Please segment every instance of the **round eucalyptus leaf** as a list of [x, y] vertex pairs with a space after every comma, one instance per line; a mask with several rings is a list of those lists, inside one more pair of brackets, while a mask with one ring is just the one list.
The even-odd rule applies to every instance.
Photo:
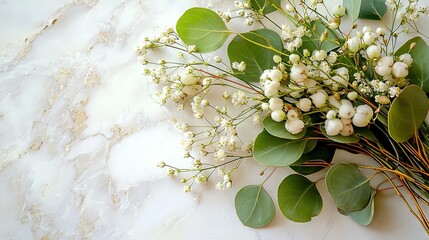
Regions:
[[343, 143], [355, 143], [359, 142], [360, 139], [355, 135], [353, 134], [349, 136], [343, 136], [339, 134], [340, 135], [333, 136], [329, 136], [326, 131], [324, 126], [323, 125], [320, 129], [324, 135], [326, 137], [336, 142]]
[[264, 119], [263, 123], [265, 130], [272, 135], [279, 138], [289, 139], [293, 140], [294, 139], [300, 139], [304, 137], [306, 132], [306, 129], [297, 134], [292, 134], [288, 131], [286, 130], [285, 126], [285, 122], [277, 122], [273, 120], [270, 116], [268, 116]]
[[320, 166], [307, 166], [302, 163], [310, 163], [313, 161], [323, 161], [329, 163], [331, 162], [335, 152], [335, 148], [332, 148], [327, 146], [322, 142], [318, 142], [318, 143], [314, 149], [310, 152], [302, 155], [299, 159], [299, 160], [292, 164], [290, 167], [294, 171], [303, 175], [308, 175], [319, 171], [325, 168], [326, 167]]
[[349, 213], [348, 215], [357, 223], [361, 225], [366, 226], [370, 224], [373, 218], [374, 214], [374, 208], [375, 194], [376, 192], [373, 188], [372, 190], [371, 197], [370, 201], [366, 207], [362, 210], [354, 212]]
[[269, 29], [261, 29], [240, 34], [233, 38], [233, 39], [228, 46], [227, 52], [231, 63], [244, 61], [247, 64], [244, 73], [234, 69], [234, 75], [244, 81], [249, 82], [260, 82], [260, 77], [264, 70], [271, 69], [274, 64], [273, 57], [277, 53], [271, 49], [275, 49], [281, 52], [283, 48], [282, 40], [277, 33]]
[[381, 20], [381, 19], [385, 14], [387, 10], [387, 7], [385, 3], [385, 0], [370, 0], [372, 1], [365, 0], [361, 0], [361, 7], [359, 13], [359, 18], [362, 19]]
[[240, 220], [244, 225], [249, 227], [256, 228], [262, 227], [268, 224], [273, 220], [275, 213], [275, 209], [273, 201], [269, 194], [265, 190], [262, 185], [250, 185], [243, 188], [236, 194], [235, 201], [235, 206], [236, 212]]
[[318, 142], [317, 140], [310, 140], [310, 138], [307, 142], [303, 153], [306, 154], [312, 151], [313, 151], [316, 146]]
[[[407, 77], [410, 81], [412, 83], [422, 88], [425, 93], [429, 93], [429, 57], [428, 59], [429, 53], [429, 47], [425, 40], [420, 37], [416, 37], [411, 39], [399, 48], [395, 54], [396, 56], [400, 56], [401, 54], [408, 53], [412, 56], [413, 62], [409, 70], [409, 74]], [[415, 42], [415, 48], [410, 51], [410, 45]]]
[[364, 127], [360, 128], [355, 128], [355, 134], [359, 136], [363, 137], [369, 140], [374, 142], [378, 142], [378, 140], [374, 133], [373, 133], [369, 127]]
[[371, 187], [369, 183], [369, 179], [359, 170], [357, 166], [353, 164], [337, 163], [330, 168], [326, 176], [325, 180], [328, 191], [332, 197], [338, 208], [346, 212], [360, 211], [365, 208], [368, 204], [370, 200], [371, 196]]
[[312, 217], [319, 215], [323, 206], [322, 198], [317, 188], [315, 183], [309, 180], [305, 177], [297, 174], [292, 174], [285, 178], [281, 183], [278, 189], [278, 201], [279, 207], [282, 212], [286, 218], [296, 222], [306, 222], [310, 221]]
[[278, 138], [271, 135], [268, 132], [264, 131], [257, 136], [254, 146], [254, 157], [256, 161], [263, 165], [270, 166], [282, 167], [291, 165], [299, 159], [302, 155], [304, 151], [307, 141], [307, 139], [290, 140]]
[[354, 21], [358, 19], [362, 3], [362, 0], [343, 0], [343, 6], [345, 7], [347, 15], [350, 17], [351, 21]]
[[215, 12], [209, 9], [196, 7], [188, 10], [181, 16], [177, 22], [176, 29], [181, 40], [188, 45], [196, 45], [196, 51], [202, 53], [211, 52], [221, 47], [231, 33], [220, 16]]
[[429, 103], [428, 99], [426, 95], [421, 88], [415, 85], [410, 85], [405, 88], [392, 103], [388, 113], [388, 130], [389, 134], [395, 141], [400, 142], [405, 142], [416, 134], [421, 125], [424, 121], [428, 112], [429, 108]]
[[254, 10], [258, 12], [261, 12], [261, 10], [263, 14], [268, 14], [277, 10], [276, 5], [279, 9], [281, 0], [251, 0], [251, 5]]

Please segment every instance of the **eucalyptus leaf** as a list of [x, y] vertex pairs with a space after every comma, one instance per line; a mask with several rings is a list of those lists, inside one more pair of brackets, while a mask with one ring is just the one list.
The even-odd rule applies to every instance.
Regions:
[[324, 135], [326, 137], [336, 142], [343, 143], [355, 143], [359, 142], [360, 139], [355, 135], [353, 134], [349, 136], [343, 136], [339, 134], [339, 135], [334, 136], [330, 136], [328, 135], [324, 126], [323, 125], [320, 129]]
[[376, 190], [372, 189], [370, 202], [368, 204], [363, 210], [358, 211], [349, 213], [348, 215], [357, 223], [361, 225], [366, 226], [370, 224], [373, 218], [374, 214], [374, 206]]
[[295, 139], [300, 139], [304, 137], [306, 132], [306, 129], [297, 134], [292, 134], [288, 131], [286, 130], [284, 121], [280, 122], [275, 122], [277, 121], [272, 120], [271, 116], [267, 116], [264, 120], [263, 123], [265, 130], [272, 135], [279, 138], [294, 140]]
[[312, 151], [313, 151], [316, 146], [318, 142], [317, 140], [308, 140], [307, 142], [303, 153], [306, 154]]
[[313, 161], [323, 161], [329, 163], [331, 162], [335, 152], [335, 148], [330, 147], [326, 146], [327, 145], [322, 142], [318, 142], [315, 148], [310, 152], [301, 156], [298, 161], [297, 161], [291, 165], [290, 164], [290, 168], [296, 172], [301, 174], [304, 175], [308, 175], [319, 171], [325, 168], [326, 167], [320, 166], [307, 166], [302, 163], [310, 163]]
[[316, 183], [309, 180], [305, 177], [297, 174], [291, 174], [283, 180], [278, 189], [278, 201], [279, 207], [284, 216], [289, 219], [296, 222], [306, 222], [310, 221], [312, 217], [319, 215], [323, 206], [323, 202], [320, 194], [316, 187]]
[[429, 103], [428, 99], [426, 95], [421, 88], [415, 85], [410, 85], [405, 88], [392, 103], [390, 109], [388, 113], [388, 130], [389, 134], [395, 141], [400, 142], [405, 142], [416, 134], [421, 125], [424, 121], [428, 112], [429, 108]]
[[196, 45], [196, 51], [202, 53], [211, 52], [221, 47], [231, 33], [220, 16], [215, 12], [209, 9], [196, 7], [188, 10], [181, 16], [177, 22], [176, 29], [181, 40], [188, 45]]
[[[385, 0], [361, 0], [361, 6], [359, 14], [359, 18], [362, 19], [381, 20], [381, 19], [385, 14], [387, 10], [387, 7], [385, 3]], [[356, 1], [358, 0], [353, 0]]]
[[[413, 57], [413, 62], [409, 70], [409, 74], [407, 77], [410, 81], [412, 83], [422, 88], [425, 93], [429, 93], [429, 57], [428, 59], [429, 53], [429, 47], [425, 41], [420, 37], [416, 37], [411, 39], [398, 49], [395, 55], [398, 56], [405, 53], [409, 53]], [[415, 42], [415, 48], [410, 51], [410, 45]]]
[[[312, 28], [315, 29], [315, 33], [312, 33], [311, 37], [307, 36], [303, 36], [302, 39], [302, 49], [306, 49], [312, 52], [312, 51], [321, 49], [326, 51], [328, 52], [337, 48], [341, 45], [340, 44], [336, 44], [330, 41], [326, 41], [320, 42], [320, 36], [324, 33], [327, 28], [321, 21], [313, 21], [312, 23], [311, 21]], [[336, 30], [327, 29], [329, 30], [328, 34], [327, 39], [339, 39], [339, 35]]]
[[[343, 6], [345, 7], [347, 15], [350, 17], [351, 21], [354, 21], [358, 19], [362, 3], [362, 0], [343, 0]], [[370, 0], [368, 1], [373, 1], [371, 0]], [[367, 1], [369, 0], [365, 0]]]
[[[279, 9], [281, 0], [250, 0], [251, 5], [254, 10], [258, 12], [261, 12], [261, 10], [263, 14], [268, 14], [277, 10], [276, 5]], [[274, 5], [276, 6], [273, 6]]]
[[267, 132], [263, 130], [257, 137], [255, 141], [254, 148], [254, 157], [256, 161], [263, 165], [270, 166], [282, 167], [291, 165], [301, 157], [304, 151], [308, 139], [291, 140], [278, 138], [271, 135]]
[[369, 179], [359, 170], [357, 166], [353, 164], [337, 163], [332, 166], [329, 170], [326, 176], [325, 180], [328, 191], [332, 197], [338, 208], [346, 212], [360, 211], [365, 208], [368, 204], [370, 200], [371, 196], [371, 187], [369, 183]]
[[279, 35], [275, 32], [269, 29], [260, 29], [253, 31], [240, 34], [233, 38], [227, 49], [229, 59], [231, 63], [244, 61], [246, 64], [245, 72], [241, 72], [235, 69], [234, 70], [234, 75], [244, 81], [249, 82], [260, 82], [260, 77], [264, 70], [271, 69], [274, 64], [273, 56], [277, 54], [273, 49], [281, 52], [283, 49], [282, 41]]
[[244, 225], [249, 227], [256, 228], [262, 227], [268, 224], [273, 220], [275, 213], [275, 209], [273, 201], [269, 194], [265, 190], [262, 185], [250, 185], [243, 188], [236, 194], [235, 201], [235, 206], [236, 212], [240, 220]]
[[378, 142], [378, 140], [374, 133], [371, 130], [368, 125], [368, 127], [364, 127], [360, 128], [356, 127], [355, 130], [355, 134], [359, 136], [361, 136], [373, 142]]

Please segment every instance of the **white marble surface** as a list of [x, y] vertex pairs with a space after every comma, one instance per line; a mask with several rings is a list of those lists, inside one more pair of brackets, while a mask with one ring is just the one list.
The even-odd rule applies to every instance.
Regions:
[[[260, 183], [258, 173], [263, 168], [249, 161], [238, 173], [232, 189], [224, 192], [218, 191], [211, 185], [190, 194], [183, 193], [181, 184], [168, 178], [155, 165], [161, 160], [182, 164], [180, 142], [181, 135], [174, 127], [173, 113], [154, 102], [149, 85], [141, 73], [143, 68], [137, 63], [134, 49], [145, 36], [155, 34], [175, 21], [190, 6], [205, 6], [208, 2], [201, 0], [171, 1], [163, 0], [0, 0], [0, 221], [0, 239], [100, 239], [189, 240], [211, 239], [215, 240], [350, 239], [424, 239], [426, 234], [393, 192], [385, 191], [377, 196], [376, 211], [373, 223], [367, 227], [360, 226], [335, 211], [331, 199], [324, 193], [324, 208], [321, 214], [310, 223], [300, 224], [285, 220], [278, 210], [274, 222], [265, 228], [256, 230], [242, 226], [235, 214], [233, 203], [235, 194], [243, 185]], [[267, 184], [267, 189], [275, 198], [277, 186], [288, 170], [276, 171]]]

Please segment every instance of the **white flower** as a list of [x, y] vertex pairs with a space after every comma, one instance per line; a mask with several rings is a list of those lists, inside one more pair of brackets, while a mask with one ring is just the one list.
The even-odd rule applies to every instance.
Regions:
[[282, 110], [276, 110], [271, 113], [271, 117], [274, 121], [279, 122], [283, 121], [286, 117], [286, 115], [284, 111]]
[[335, 76], [331, 78], [333, 79], [332, 80], [336, 82], [337, 83], [341, 84], [341, 86], [347, 87], [348, 85], [348, 81], [345, 80], [344, 77], [340, 76]]
[[363, 41], [366, 46], [368, 46], [374, 43], [374, 42], [377, 37], [377, 35], [371, 32], [366, 32], [363, 37]]
[[283, 75], [281, 71], [277, 69], [274, 69], [270, 71], [270, 75], [269, 75], [272, 81], [277, 81], [277, 82], [281, 81], [281, 80], [283, 76]]
[[350, 92], [347, 94], [347, 98], [352, 101], [353, 101], [358, 97], [358, 93], [356, 92]]
[[316, 51], [315, 51], [314, 55], [316, 60], [319, 61], [323, 61], [327, 56], [327, 52], [323, 50], [318, 50]]
[[369, 32], [373, 32], [371, 27], [367, 26], [365, 26], [362, 28], [362, 32], [365, 33]]
[[340, 132], [341, 135], [344, 136], [349, 136], [354, 133], [354, 129], [352, 124], [350, 123], [352, 122], [350, 118], [342, 118], [341, 121], [343, 125], [343, 129]]
[[273, 57], [273, 61], [276, 63], [280, 63], [282, 60], [282, 58], [278, 55], [274, 55]]
[[340, 108], [341, 105], [339, 101], [332, 95], [331, 94], [328, 98], [329, 103], [333, 106], [337, 108]]
[[336, 5], [332, 11], [332, 14], [336, 17], [340, 17], [340, 18], [344, 16], [345, 14], [345, 8], [341, 5], [337, 5], [337, 7]]
[[408, 69], [408, 65], [402, 62], [395, 62], [392, 68], [392, 72], [395, 77], [401, 78], [405, 77], [409, 74]]
[[335, 30], [339, 28], [339, 24], [336, 22], [330, 22], [328, 25], [329, 28]]
[[186, 71], [183, 71], [180, 77], [180, 81], [182, 84], [189, 85], [194, 85], [198, 82], [200, 78], [194, 74], [193, 73], [189, 73], [188, 70], [184, 70]]
[[285, 9], [287, 10], [285, 11], [292, 12], [294, 11], [294, 7], [290, 4], [286, 4]]
[[365, 104], [366, 105], [361, 105], [356, 108], [356, 112], [352, 119], [353, 125], [357, 126], [358, 127], [364, 127], [368, 125], [371, 120], [373, 116], [373, 109], [369, 106]]
[[264, 95], [268, 97], [272, 97], [278, 95], [278, 91], [280, 86], [280, 83], [276, 81], [272, 81], [265, 85], [266, 88], [264, 92]]
[[304, 112], [307, 112], [311, 110], [311, 105], [312, 103], [310, 99], [306, 98], [301, 98], [296, 104], [297, 107]]
[[265, 110], [269, 110], [269, 104], [264, 102], [264, 103], [261, 104], [261, 106], [262, 110], [267, 111]]
[[336, 69], [335, 73], [336, 71], [337, 75], [339, 75], [347, 79], [348, 81], [349, 77], [349, 72], [347, 68], [346, 67], [342, 67], [338, 69]]
[[311, 99], [315, 107], [320, 108], [326, 105], [327, 98], [326, 94], [325, 94], [321, 92], [318, 92], [310, 96]]
[[376, 73], [382, 76], [389, 76], [391, 73], [394, 60], [392, 56], [387, 56], [383, 57], [378, 61], [376, 67], [375, 65], [375, 69]]
[[373, 59], [378, 58], [381, 56], [381, 48], [377, 45], [372, 45], [368, 47], [366, 51], [369, 59]]
[[287, 116], [288, 120], [297, 119], [298, 119], [299, 115], [294, 109], [292, 109], [288, 111]]
[[333, 110], [329, 110], [327, 113], [326, 117], [328, 118], [326, 119], [335, 119], [337, 114], [337, 112]]
[[[339, 109], [339, 114], [340, 118], [352, 118], [354, 116], [355, 112], [355, 111], [350, 101], [348, 100], [342, 100], [342, 104]], [[344, 103], [347, 101], [348, 103]], [[349, 102], [351, 104], [348, 104]]]
[[386, 96], [377, 95], [376, 97], [375, 95], [375, 101], [381, 104], [388, 104], [390, 103], [390, 99]]
[[300, 59], [300, 56], [296, 54], [292, 54], [289, 56], [289, 60], [294, 64], [298, 63]]
[[297, 64], [295, 64], [292, 66], [290, 76], [292, 80], [297, 81], [303, 80], [307, 78], [307, 66], [301, 63]]
[[413, 60], [410, 54], [406, 53], [407, 54], [402, 54], [399, 58], [399, 60], [403, 62], [409, 66], [411, 66], [411, 65], [413, 62]]
[[357, 37], [352, 37], [354, 38], [350, 38], [347, 42], [347, 47], [350, 52], [355, 53], [359, 51], [360, 47], [360, 39]]
[[381, 27], [378, 27], [376, 30], [377, 35], [382, 36], [384, 36], [386, 33], [386, 29]]
[[303, 121], [299, 119], [293, 119], [291, 120], [287, 120], [285, 124], [285, 126], [286, 130], [290, 132], [292, 134], [296, 134], [300, 133], [303, 129], [305, 125]]
[[272, 111], [281, 110], [283, 109], [283, 100], [279, 98], [271, 98], [269, 101], [269, 107]]
[[343, 125], [340, 119], [327, 119], [325, 122], [325, 129], [328, 136], [334, 136], [338, 135], [343, 128]]
[[337, 53], [332, 51], [327, 57], [326, 59], [329, 63], [333, 64], [337, 62], [337, 57], [338, 57]]

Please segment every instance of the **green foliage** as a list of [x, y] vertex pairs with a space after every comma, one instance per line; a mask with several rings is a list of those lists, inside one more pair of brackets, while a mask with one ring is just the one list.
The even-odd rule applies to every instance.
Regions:
[[302, 155], [304, 151], [307, 141], [305, 138], [297, 140], [291, 140], [278, 138], [271, 135], [268, 132], [264, 131], [257, 136], [254, 146], [254, 157], [256, 161], [263, 165], [270, 166], [274, 166], [281, 167], [288, 166], [292, 164], [298, 160]]
[[347, 14], [353, 22], [359, 18], [362, 19], [380, 20], [385, 14], [387, 10], [387, 7], [385, 3], [385, 0], [343, 0], [343, 5], [346, 9]]
[[246, 64], [246, 69], [244, 73], [234, 70], [234, 75], [246, 82], [259, 82], [261, 74], [264, 70], [272, 68], [274, 64], [273, 57], [276, 53], [274, 50], [281, 51], [283, 50], [283, 45], [280, 36], [274, 31], [267, 29], [260, 29], [257, 30], [237, 35], [228, 46], [227, 50], [229, 59], [231, 63], [244, 61]]
[[317, 191], [316, 183], [309, 180], [307, 178], [297, 174], [292, 174], [285, 178], [280, 185], [278, 189], [278, 201], [280, 209], [286, 218], [296, 222], [306, 222], [310, 221], [312, 217], [319, 215], [323, 206], [322, 199], [318, 190]]
[[265, 130], [272, 135], [279, 138], [288, 139], [292, 140], [295, 139], [300, 139], [304, 137], [306, 132], [305, 129], [299, 133], [297, 134], [292, 134], [286, 130], [285, 126], [285, 122], [277, 122], [273, 120], [270, 116], [268, 116], [264, 119], [263, 123]]
[[231, 32], [226, 26], [224, 22], [216, 12], [206, 8], [196, 8], [198, 7], [187, 10], [179, 19], [176, 26], [177, 33], [186, 45], [195, 45], [198, 52], [202, 53], [211, 52], [221, 47], [224, 43]]
[[[407, 77], [410, 81], [412, 83], [420, 87], [425, 93], [429, 93], [429, 57], [428, 59], [429, 53], [429, 47], [425, 41], [420, 37], [415, 37], [406, 42], [404, 45], [399, 48], [395, 55], [400, 56], [401, 54], [408, 53], [412, 56], [413, 62], [409, 70], [409, 74]], [[415, 42], [415, 48], [410, 51], [410, 45]]]
[[[311, 52], [315, 50], [319, 50], [320, 49], [324, 50], [328, 52], [335, 49], [339, 47], [339, 45], [330, 41], [326, 40], [322, 42], [320, 42], [320, 36], [324, 33], [327, 28], [321, 21], [314, 21], [312, 22], [311, 23], [312, 29], [316, 30], [315, 31], [310, 37], [306, 36], [302, 36], [302, 49], [307, 49]], [[328, 34], [327, 39], [333, 39], [331, 40], [339, 39], [339, 35], [337, 31], [331, 30], [329, 30]]]
[[239, 218], [243, 225], [251, 227], [256, 228], [262, 227], [268, 224], [273, 220], [275, 213], [275, 209], [274, 204], [272, 199], [269, 195], [265, 190], [262, 185], [250, 185], [241, 189], [237, 194], [235, 198], [235, 206], [236, 212]]
[[302, 164], [305, 163], [310, 163], [313, 161], [323, 161], [329, 163], [331, 162], [335, 152], [335, 149], [331, 147], [325, 146], [327, 145], [322, 142], [318, 142], [315, 148], [310, 152], [302, 155], [294, 164], [289, 167], [296, 172], [304, 175], [308, 175], [319, 171], [323, 169], [324, 169], [324, 167], [318, 166], [306, 166]]
[[268, 14], [277, 10], [277, 8], [272, 5], [274, 5], [280, 8], [280, 4], [281, 0], [250, 0], [252, 8], [256, 11], [261, 12], [264, 14]]
[[354, 212], [349, 213], [348, 215], [356, 222], [361, 225], [366, 226], [370, 224], [373, 218], [374, 214], [374, 204], [376, 191], [373, 188], [372, 190], [371, 197], [370, 201], [366, 207], [362, 210]]
[[337, 163], [331, 167], [326, 176], [326, 183], [328, 191], [337, 205], [337, 207], [345, 212], [359, 211], [365, 208], [368, 204], [370, 200], [371, 196], [371, 187], [369, 183], [369, 179], [359, 170], [357, 166], [353, 164]]
[[425, 119], [429, 109], [429, 103], [428, 99], [425, 94], [421, 88], [415, 85], [410, 85], [405, 88], [392, 103], [388, 115], [388, 130], [389, 134], [395, 141], [400, 142], [405, 142], [416, 134], [421, 125]]

